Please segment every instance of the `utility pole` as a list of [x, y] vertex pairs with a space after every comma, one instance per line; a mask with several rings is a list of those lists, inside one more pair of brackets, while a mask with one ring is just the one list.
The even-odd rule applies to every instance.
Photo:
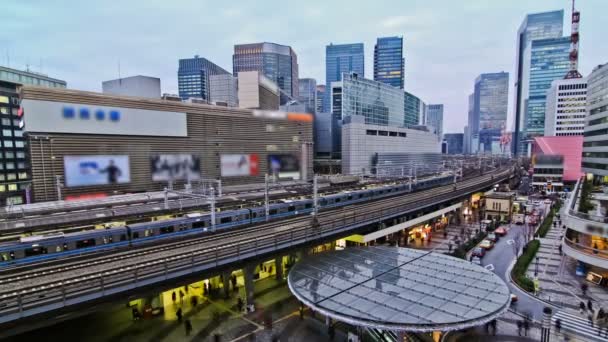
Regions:
[[56, 188], [58, 200], [61, 201], [62, 199], [62, 191], [61, 176], [59, 175], [55, 175], [56, 181]]
[[317, 174], [314, 174], [313, 181], [313, 211], [314, 215], [317, 215], [318, 213], [318, 178]]
[[211, 208], [211, 220], [212, 230], [215, 231], [216, 229], [216, 221], [215, 196], [215, 192], [212, 186], [211, 188], [210, 204]]
[[268, 175], [266, 172], [265, 177], [265, 189], [264, 193], [265, 201], [265, 220], [268, 221], [269, 221], [269, 182]]

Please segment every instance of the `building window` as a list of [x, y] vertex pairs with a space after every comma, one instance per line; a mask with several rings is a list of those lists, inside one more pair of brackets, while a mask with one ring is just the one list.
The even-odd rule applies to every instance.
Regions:
[[8, 185], [8, 190], [11, 191], [17, 191], [18, 188], [17, 185], [18, 184], [12, 183]]
[[3, 129], [2, 131], [2, 135], [6, 137], [11, 137], [13, 135], [11, 130], [9, 129]]
[[11, 120], [9, 119], [3, 118], [1, 122], [2, 122], [2, 125], [9, 126], [11, 126]]
[[19, 130], [15, 130], [14, 132], [14, 136], [17, 137], [23, 137], [23, 131]]
[[0, 185], [0, 192], [5, 192], [6, 190], [6, 186], [4, 185]]
[[[23, 198], [20, 196], [12, 196], [7, 198], [7, 205], [13, 204], [14, 205], [23, 204]], [[10, 187], [9, 185], [9, 189], [10, 191]]]
[[15, 169], [15, 163], [13, 162], [9, 162], [5, 163], [5, 166], [7, 170], [11, 170]]
[[17, 168], [21, 169], [25, 169], [26, 168], [25, 166], [25, 162], [18, 162], [17, 164]]
[[388, 132], [386, 131], [378, 131], [378, 135], [383, 136], [388, 136]]
[[5, 158], [8, 159], [14, 159], [15, 156], [13, 152], [5, 152]]
[[24, 146], [24, 142], [22, 141], [15, 141], [15, 147], [19, 148], [23, 148]]
[[[9, 97], [7, 96], [0, 95], [0, 103], [7, 103], [8, 105], [9, 101]], [[4, 114], [6, 114], [5, 112]]]
[[16, 174], [14, 173], [8, 173], [7, 176], [7, 180], [16, 180]]
[[13, 141], [11, 140], [4, 140], [3, 143], [5, 148], [11, 148], [15, 145], [13, 145]]
[[368, 135], [377, 135], [377, 131], [375, 130], [367, 130], [366, 133]]
[[9, 109], [4, 107], [0, 107], [0, 113], [3, 114], [9, 114]]
[[17, 152], [16, 155], [17, 158], [21, 158], [21, 159], [25, 158], [25, 152]]
[[28, 175], [27, 172], [20, 172], [18, 175], [19, 179], [24, 180], [22, 179], [27, 179]]

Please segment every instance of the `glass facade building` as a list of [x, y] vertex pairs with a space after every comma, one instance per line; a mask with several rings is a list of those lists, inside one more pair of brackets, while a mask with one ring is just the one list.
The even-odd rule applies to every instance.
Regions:
[[210, 102], [210, 83], [209, 76], [214, 75], [230, 75], [230, 73], [224, 69], [208, 60], [195, 55], [194, 58], [180, 59], [179, 61], [178, 76], [178, 89], [179, 97], [184, 100], [190, 98], [199, 98]]
[[523, 137], [528, 140], [534, 137], [544, 135], [545, 117], [545, 109], [547, 93], [553, 81], [559, 79], [563, 79], [569, 70], [569, 61], [570, 37], [562, 37], [560, 38], [541, 39], [531, 41], [529, 77], [529, 87], [524, 124]]
[[403, 37], [385, 37], [381, 38], [378, 38], [374, 49], [374, 80], [376, 81], [385, 83], [395, 87], [403, 89], [404, 87], [404, 69], [403, 46]]
[[492, 152], [493, 145], [499, 144], [502, 133], [506, 129], [506, 124], [508, 108], [508, 94], [509, 74], [505, 72], [497, 73], [486, 73], [479, 75], [475, 81], [471, 117], [469, 121], [469, 126], [471, 130], [471, 134], [479, 134], [479, 145], [476, 149], [481, 152]]
[[410, 127], [419, 125], [423, 121], [421, 121], [425, 105], [421, 99], [414, 95], [406, 91], [404, 93], [404, 127]]
[[515, 86], [514, 116], [515, 118], [514, 128], [513, 153], [518, 154], [521, 149], [520, 143], [522, 131], [525, 127], [524, 121], [527, 103], [527, 95], [529, 83], [527, 77], [529, 74], [530, 45], [533, 40], [549, 38], [558, 38], [562, 36], [563, 32], [563, 10], [530, 14], [525, 17], [518, 31], [516, 50]]
[[316, 113], [319, 113], [323, 112], [325, 100], [326, 92], [326, 86], [324, 85], [317, 85], [316, 90], [316, 110], [315, 108]]
[[592, 174], [601, 179], [603, 183], [608, 183], [608, 78], [608, 62], [595, 68], [587, 78], [587, 116], [585, 121], [585, 125], [583, 143], [582, 168], [583, 172]]
[[[364, 67], [364, 47], [363, 43], [357, 43], [353, 44], [331, 44], [326, 46], [326, 83], [327, 87], [331, 87], [332, 82], [342, 81], [342, 74], [356, 73], [360, 77], [365, 78]], [[323, 110], [325, 112], [331, 112], [331, 105], [330, 92], [326, 92]]]
[[464, 133], [446, 133], [444, 136], [444, 140], [447, 145], [447, 149], [446, 154], [463, 154], [464, 150]]
[[23, 71], [0, 66], [0, 128], [2, 132], [2, 140], [0, 150], [0, 205], [20, 204], [29, 202], [31, 182], [31, 172], [26, 152], [27, 150], [19, 115], [20, 102], [17, 88], [21, 85], [32, 85], [55, 88], [66, 88], [67, 84], [65, 81], [48, 77], [44, 75], [28, 71]]
[[238, 72], [245, 71], [258, 71], [271, 81], [275, 83], [284, 93], [293, 98], [297, 98], [299, 89], [298, 84], [299, 73], [298, 68], [297, 56], [292, 47], [273, 43], [263, 42], [264, 43], [243, 44], [234, 46], [233, 63], [233, 72], [238, 78]]
[[228, 107], [237, 107], [238, 105], [237, 78], [229, 74], [223, 74], [219, 75], [213, 75], [209, 76], [210, 91], [209, 102], [213, 104], [224, 105]]
[[439, 141], [443, 140], [442, 139], [443, 133], [443, 116], [444, 104], [429, 104], [426, 108], [426, 121], [424, 124], [432, 128], [432, 132], [434, 132], [437, 136]]
[[298, 101], [304, 105], [307, 113], [313, 114], [316, 112], [317, 94], [317, 87], [316, 80], [312, 78], [304, 78], [299, 80], [298, 84], [299, 88], [299, 92]]

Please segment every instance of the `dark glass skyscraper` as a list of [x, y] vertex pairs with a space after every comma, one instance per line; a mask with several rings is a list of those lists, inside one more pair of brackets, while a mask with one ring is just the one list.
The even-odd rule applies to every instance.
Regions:
[[234, 46], [233, 62], [233, 74], [238, 77], [238, 72], [243, 71], [258, 71], [277, 85], [285, 94], [294, 99], [298, 97], [298, 79], [299, 75], [298, 68], [297, 56], [292, 47], [273, 43], [263, 42], [264, 43], [243, 44]]
[[[341, 81], [344, 73], [348, 74], [352, 72], [356, 73], [359, 77], [364, 78], [364, 47], [363, 43], [356, 43], [354, 44], [331, 44], [326, 46], [326, 85], [328, 89], [331, 89], [331, 83], [334, 82]], [[324, 101], [323, 110], [325, 112], [330, 112], [331, 102], [329, 98], [330, 94], [330, 91], [326, 91], [326, 96]]]
[[200, 98], [208, 101], [210, 94], [210, 85], [209, 76], [214, 75], [230, 75], [229, 72], [217, 65], [204, 58], [195, 55], [194, 58], [182, 59], [179, 60], [178, 76], [178, 90], [180, 98], [184, 99], [193, 98]]
[[374, 50], [374, 80], [381, 82], [403, 89], [404, 87], [404, 69], [403, 46], [403, 37], [384, 37], [382, 38], [378, 38]]
[[530, 67], [530, 54], [531, 42], [536, 39], [555, 38], [561, 37], [563, 33], [563, 10], [531, 14], [527, 15], [521, 25], [518, 31], [516, 51], [515, 95], [515, 99], [514, 103], [515, 107], [515, 118], [513, 148], [513, 153], [518, 155], [520, 148], [521, 135], [524, 128], [524, 120], [526, 112], [527, 95], [529, 86], [529, 81], [524, 77], [529, 73]]
[[[472, 116], [469, 120], [470, 134], [479, 134], [479, 151], [488, 152], [492, 152], [492, 146], [499, 143], [501, 134], [506, 127], [506, 123], [508, 108], [508, 90], [509, 74], [505, 72], [487, 73], [479, 75], [475, 81], [473, 100]], [[483, 143], [483, 150], [480, 149]]]

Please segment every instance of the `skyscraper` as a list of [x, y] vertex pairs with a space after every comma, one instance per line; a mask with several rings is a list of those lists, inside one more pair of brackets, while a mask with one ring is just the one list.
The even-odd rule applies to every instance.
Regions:
[[194, 58], [180, 59], [179, 61], [178, 76], [178, 90], [180, 98], [184, 99], [193, 98], [200, 98], [209, 102], [210, 90], [210, 85], [209, 76], [216, 75], [230, 74], [229, 72], [219, 66], [204, 58], [195, 55]]
[[595, 68], [587, 78], [588, 82], [587, 95], [587, 114], [583, 142], [582, 168], [583, 172], [593, 174], [598, 178], [602, 178], [604, 183], [608, 173], [608, 162], [606, 157], [608, 154], [608, 129], [606, 129], [606, 118], [608, 114], [608, 62]]
[[378, 38], [374, 50], [374, 80], [381, 82], [403, 89], [404, 87], [404, 69], [403, 46], [403, 37], [385, 37], [381, 38]]
[[275, 83], [284, 93], [293, 98], [297, 98], [298, 94], [298, 80], [299, 74], [298, 67], [297, 56], [293, 49], [289, 46], [266, 42], [261, 43], [234, 45], [233, 63], [233, 74], [238, 77], [238, 73], [242, 71], [258, 71], [271, 81]]
[[415, 126], [420, 124], [423, 118], [423, 114], [425, 103], [419, 98], [413, 94], [406, 91], [404, 93], [404, 126], [408, 127]]
[[434, 133], [438, 136], [438, 141], [441, 141], [443, 138], [443, 116], [444, 104], [428, 104], [427, 107], [427, 111], [426, 120], [425, 124], [431, 128]]
[[552, 38], [535, 40], [531, 42], [529, 76], [529, 88], [526, 99], [525, 116], [522, 138], [524, 138], [519, 141], [528, 140], [534, 137], [544, 135], [545, 117], [545, 108], [547, 91], [551, 86], [552, 81], [556, 80], [563, 79], [568, 72], [570, 63], [569, 60], [570, 37], [561, 37], [559, 38]]
[[579, 78], [559, 79], [553, 81], [551, 87], [548, 91], [545, 109], [545, 121], [544, 136], [562, 136], [583, 135], [585, 125], [586, 111], [587, 85], [587, 79], [583, 77]]
[[316, 113], [319, 113], [323, 112], [324, 105], [325, 99], [326, 86], [321, 84], [322, 85], [317, 85], [316, 90]]
[[299, 88], [299, 95], [297, 99], [300, 103], [304, 104], [307, 112], [313, 114], [316, 112], [317, 92], [317, 87], [316, 80], [312, 78], [304, 78], [299, 80], [298, 84]]
[[509, 74], [505, 72], [497, 73], [485, 73], [478, 76], [475, 81], [471, 116], [469, 122], [470, 134], [479, 135], [479, 151], [484, 152], [492, 152], [492, 146], [498, 146], [502, 132], [506, 127], [506, 123], [508, 108], [508, 90]]
[[[344, 73], [348, 74], [352, 72], [356, 73], [361, 78], [365, 78], [364, 67], [364, 47], [363, 43], [356, 43], [352, 44], [331, 44], [326, 46], [326, 85], [329, 90], [332, 86], [331, 83], [334, 82], [341, 81]], [[323, 110], [325, 112], [330, 112], [331, 102], [329, 97], [331, 92], [330, 91], [326, 91]]]
[[519, 151], [520, 134], [524, 127], [524, 122], [529, 85], [528, 80], [524, 78], [530, 72], [530, 45], [532, 41], [536, 39], [553, 38], [558, 38], [562, 36], [563, 32], [563, 10], [556, 11], [530, 14], [525, 17], [518, 31], [516, 51], [515, 93], [514, 110], [515, 115], [513, 153], [518, 155]]

